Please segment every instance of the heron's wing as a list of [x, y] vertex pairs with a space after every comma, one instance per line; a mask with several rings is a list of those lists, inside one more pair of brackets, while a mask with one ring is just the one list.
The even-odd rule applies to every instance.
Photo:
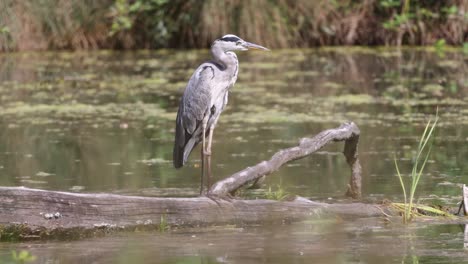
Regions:
[[187, 86], [183, 96], [183, 109], [184, 111], [182, 116], [184, 125], [184, 127], [188, 133], [192, 134], [196, 129], [205, 116], [211, 105], [212, 86], [214, 77], [214, 70], [212, 66], [202, 65], [191, 78]]
[[200, 140], [196, 132], [201, 129], [202, 122], [205, 116], [209, 112], [211, 105], [211, 92], [214, 76], [214, 70], [213, 66], [203, 64], [195, 72], [190, 79], [181, 99], [176, 120], [176, 131], [173, 157], [174, 159], [174, 166], [177, 168], [183, 166], [192, 150]]

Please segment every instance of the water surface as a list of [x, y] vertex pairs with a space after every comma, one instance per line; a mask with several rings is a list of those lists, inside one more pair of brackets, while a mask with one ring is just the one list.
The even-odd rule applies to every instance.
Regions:
[[[279, 149], [295, 145], [301, 137], [312, 136], [322, 130], [339, 126], [344, 121], [354, 121], [361, 129], [359, 153], [363, 169], [363, 199], [376, 202], [386, 199], [401, 201], [402, 195], [392, 159], [396, 156], [403, 174], [408, 176], [417, 143], [426, 123], [438, 107], [440, 122], [436, 131], [432, 153], [418, 189], [418, 200], [426, 203], [454, 207], [459, 199], [461, 184], [468, 183], [468, 100], [467, 55], [456, 49], [441, 53], [419, 49], [401, 49], [324, 48], [320, 49], [241, 53], [239, 78], [229, 97], [229, 103], [214, 134], [213, 157], [213, 174], [219, 179], [268, 158]], [[172, 166], [172, 149], [175, 117], [179, 98], [188, 79], [194, 70], [208, 55], [207, 51], [162, 51], [126, 52], [64, 52], [0, 54], [0, 185], [83, 192], [108, 192], [151, 195], [189, 195], [197, 192], [200, 174], [198, 150], [193, 152], [186, 167], [176, 171]], [[123, 254], [122, 259], [148, 256], [150, 260], [163, 253], [160, 263], [218, 263], [230, 258], [239, 263], [283, 263], [290, 259], [301, 264], [322, 254], [324, 263], [402, 263], [416, 263], [404, 256], [430, 257], [433, 264], [467, 256], [463, 249], [463, 228], [448, 226], [417, 227], [409, 238], [400, 232], [410, 232], [380, 224], [366, 232], [351, 224], [351, 232], [340, 224], [340, 231], [322, 234], [297, 232], [305, 226], [239, 231], [201, 234], [203, 242], [184, 245], [199, 251], [168, 250], [186, 239], [185, 234], [128, 236], [67, 243], [30, 244], [31, 251], [42, 257], [59, 255], [62, 263], [80, 263], [77, 256], [65, 247], [84, 249], [89, 241], [112, 249], [101, 251], [104, 263], [112, 263]], [[342, 199], [350, 173], [341, 151], [344, 144], [336, 143], [307, 158], [290, 163], [266, 179], [265, 189], [282, 187], [286, 192], [321, 200]], [[246, 236], [267, 240], [278, 235], [278, 242], [270, 251], [264, 246], [243, 258], [247, 245], [258, 244], [255, 240], [243, 245], [240, 238]], [[387, 239], [399, 249], [385, 251], [375, 250], [375, 245]], [[309, 240], [316, 246], [304, 257], [297, 252]], [[7, 254], [19, 244], [1, 244], [0, 252]], [[234, 241], [235, 245], [225, 254], [214, 253]], [[166, 241], [159, 251], [148, 253], [154, 245]], [[334, 258], [343, 246], [348, 254]], [[401, 242], [415, 244], [416, 251], [411, 251], [412, 246], [400, 246]], [[329, 241], [331, 249], [324, 250], [323, 241]], [[433, 241], [443, 245], [437, 249], [432, 246]], [[359, 247], [360, 254], [354, 255], [354, 246]], [[209, 246], [211, 240], [218, 240], [219, 244]], [[143, 257], [137, 259], [142, 263], [148, 261]]]

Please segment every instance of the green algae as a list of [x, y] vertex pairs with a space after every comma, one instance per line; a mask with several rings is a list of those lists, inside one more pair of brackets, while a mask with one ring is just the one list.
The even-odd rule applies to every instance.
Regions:
[[443, 60], [439, 62], [436, 64], [440, 67], [448, 69], [455, 69], [461, 66], [461, 62], [454, 60]]
[[145, 121], [152, 118], [156, 118], [166, 120], [175, 120], [175, 114], [167, 112], [155, 104], [146, 104], [142, 103], [130, 104], [119, 104], [111, 103], [103, 105], [96, 105], [76, 103], [54, 105], [17, 103], [6, 107], [0, 107], [0, 117], [16, 122], [41, 124], [54, 123], [58, 120], [68, 121], [79, 120], [98, 123], [111, 124], [116, 121], [122, 120], [131, 121]]
[[370, 49], [366, 47], [362, 46], [346, 46], [338, 47], [324, 46], [318, 48], [318, 52], [322, 53], [323, 52], [330, 52], [340, 54], [369, 54], [373, 55], [377, 53], [377, 49]]
[[421, 91], [427, 94], [434, 96], [442, 96], [443, 92], [445, 88], [442, 86], [438, 84], [425, 84], [421, 89]]
[[56, 240], [67, 241], [98, 237], [102, 237], [108, 235], [125, 232], [140, 232], [144, 231], [149, 232], [153, 231], [166, 232], [177, 226], [173, 225], [169, 225], [166, 221], [164, 225], [141, 222], [137, 221], [138, 223], [126, 226], [118, 226], [110, 224], [96, 224], [93, 228], [75, 227], [70, 228], [66, 227], [57, 227], [51, 228], [30, 226], [26, 223], [22, 224], [16, 224], [0, 225], [0, 241], [5, 242], [14, 242], [38, 240]]
[[[468, 101], [466, 94], [459, 95], [466, 87], [467, 82], [463, 75], [464, 60], [459, 50], [448, 47], [445, 58], [441, 61], [431, 48], [415, 49], [404, 47], [400, 49], [380, 47], [373, 49], [358, 47], [324, 47], [317, 49], [271, 51], [267, 53], [240, 53], [241, 66], [238, 83], [233, 87], [228, 106], [220, 122], [239, 123], [310, 123], [339, 122], [353, 118], [366, 124], [381, 124], [390, 120], [408, 122], [420, 118], [413, 114], [412, 108], [438, 106], [446, 107], [459, 106], [461, 110], [452, 114], [451, 119], [466, 123], [464, 109]], [[84, 52], [71, 53], [59, 52], [12, 54], [11, 58], [17, 58], [22, 70], [30, 71], [34, 77], [28, 80], [17, 80], [6, 78], [0, 84], [0, 117], [15, 123], [25, 123], [44, 124], [58, 122], [93, 122], [111, 126], [117, 122], [154, 122], [171, 123], [175, 118], [178, 100], [196, 65], [209, 55], [208, 50], [180, 52], [165, 50], [155, 51], [144, 50], [133, 52], [99, 51], [91, 54]], [[377, 109], [381, 107], [389, 107], [402, 110], [410, 115], [380, 114], [369, 114], [366, 109]], [[369, 73], [375, 65], [364, 67], [369, 57], [393, 66], [381, 72]], [[427, 69], [431, 72], [442, 70], [449, 85], [442, 83], [439, 77], [428, 78], [421, 69]], [[397, 61], [409, 57], [403, 55], [416, 52], [425, 54], [422, 60]], [[374, 90], [363, 89], [361, 80], [368, 78], [371, 73]], [[362, 70], [354, 67], [361, 64]], [[366, 58], [360, 64], [360, 58]]]
[[331, 103], [338, 104], [356, 105], [377, 103], [378, 99], [367, 94], [347, 94], [345, 95], [335, 96], [326, 98], [325, 100], [330, 100]]
[[291, 79], [309, 77], [315, 77], [320, 75], [320, 73], [316, 71], [289, 71], [283, 74], [287, 78]]
[[344, 86], [345, 85], [333, 82], [325, 82], [321, 85], [324, 87], [329, 89], [338, 90], [342, 89]]

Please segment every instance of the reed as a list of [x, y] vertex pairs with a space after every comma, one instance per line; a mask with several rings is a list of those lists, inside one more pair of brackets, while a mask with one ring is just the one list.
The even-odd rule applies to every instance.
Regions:
[[0, 1], [0, 28], [6, 29], [7, 32], [0, 33], [0, 51], [19, 50], [73, 49], [93, 49], [106, 46], [111, 40], [106, 37], [109, 27], [109, 19], [105, 17], [114, 1], [110, 0], [26, 0], [22, 1], [6, 0]]
[[[427, 150], [427, 147], [429, 142], [432, 137], [434, 130], [438, 121], [438, 114], [436, 114], [435, 120], [430, 119], [426, 125], [425, 129], [420, 139], [418, 147], [416, 156], [414, 160], [410, 176], [411, 181], [409, 185], [405, 183], [403, 178], [400, 172], [398, 164], [395, 155], [394, 161], [397, 174], [403, 191], [404, 201], [403, 222], [406, 223], [410, 222], [415, 214], [413, 212], [414, 197], [423, 171], [428, 160], [431, 150], [432, 145], [431, 144]], [[408, 192], [409, 190], [409, 198], [408, 196]]]

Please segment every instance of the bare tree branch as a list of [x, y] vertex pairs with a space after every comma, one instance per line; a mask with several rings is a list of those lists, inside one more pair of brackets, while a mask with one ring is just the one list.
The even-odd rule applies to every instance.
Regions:
[[298, 146], [293, 147], [281, 150], [276, 153], [267, 161], [263, 161], [256, 165], [245, 169], [234, 174], [233, 175], [214, 184], [209, 191], [209, 194], [215, 196], [225, 196], [232, 194], [240, 188], [250, 183], [257, 181], [262, 177], [271, 173], [277, 170], [283, 165], [291, 161], [305, 157], [316, 152], [329, 143], [335, 141], [345, 141], [344, 154], [348, 163], [351, 168], [351, 177], [346, 194], [354, 198], [359, 198], [361, 195], [361, 168], [358, 157], [358, 144], [360, 131], [356, 124], [351, 122], [341, 124], [338, 128], [323, 131], [312, 138], [305, 138], [301, 139]]

